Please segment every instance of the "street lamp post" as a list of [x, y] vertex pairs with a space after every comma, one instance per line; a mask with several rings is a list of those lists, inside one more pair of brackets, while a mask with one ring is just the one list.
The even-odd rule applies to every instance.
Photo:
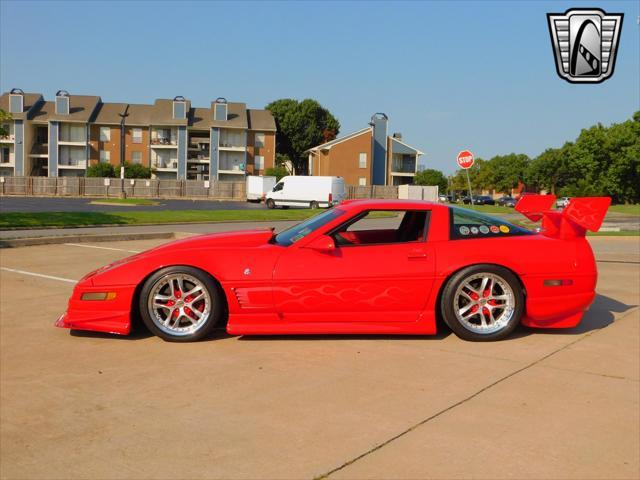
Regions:
[[123, 113], [117, 114], [121, 117], [120, 128], [120, 167], [121, 165], [120, 173], [121, 185], [120, 198], [126, 198], [125, 185], [124, 186], [125, 172], [125, 120], [128, 115], [129, 104], [127, 105]]

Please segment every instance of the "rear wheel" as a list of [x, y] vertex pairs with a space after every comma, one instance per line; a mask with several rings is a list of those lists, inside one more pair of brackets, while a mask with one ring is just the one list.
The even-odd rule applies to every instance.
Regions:
[[457, 336], [463, 339], [473, 341], [490, 341], [504, 339], [515, 329], [520, 322], [524, 309], [524, 294], [518, 280], [513, 273], [504, 268], [492, 265], [476, 265], [464, 269], [454, 275], [448, 282], [443, 292], [441, 307], [444, 320]]
[[318, 209], [319, 207], [319, 206], [318, 202], [314, 201], [313, 201], [311, 202], [310, 203], [310, 208], [313, 209]]
[[276, 208], [275, 207], [275, 203], [273, 199], [270, 198], [266, 200], [266, 204], [267, 208], [272, 209]]
[[151, 276], [145, 283], [141, 292], [139, 306], [142, 320], [151, 332], [167, 341], [186, 342], [199, 340], [210, 334], [217, 324], [221, 321], [224, 314], [224, 301], [222, 293], [217, 285], [209, 275], [199, 269], [183, 266], [163, 268]]

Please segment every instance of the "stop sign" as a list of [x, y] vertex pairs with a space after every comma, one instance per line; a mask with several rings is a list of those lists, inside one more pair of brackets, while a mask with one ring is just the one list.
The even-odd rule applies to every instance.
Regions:
[[468, 150], [464, 150], [459, 153], [457, 157], [457, 162], [459, 166], [463, 169], [468, 169], [472, 166], [474, 162], [474, 158], [473, 154], [469, 151]]

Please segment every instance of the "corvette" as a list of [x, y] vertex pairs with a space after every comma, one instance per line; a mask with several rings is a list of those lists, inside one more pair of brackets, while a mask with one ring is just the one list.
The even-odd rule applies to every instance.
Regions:
[[515, 208], [533, 222], [542, 221], [542, 229], [534, 231], [466, 209], [422, 201], [388, 200], [349, 200], [280, 233], [265, 229], [203, 235], [175, 241], [112, 263], [88, 274], [76, 284], [66, 312], [55, 323], [59, 327], [127, 335], [140, 319], [152, 333], [168, 341], [196, 341], [209, 335], [216, 328], [224, 327], [232, 335], [288, 334], [435, 334], [439, 317], [461, 338], [474, 341], [505, 339], [519, 325], [543, 328], [568, 328], [576, 326], [595, 297], [597, 271], [593, 253], [585, 237], [587, 230], [598, 231], [611, 200], [605, 197], [576, 198], [562, 211], [551, 210], [556, 198], [551, 195], [525, 195]]

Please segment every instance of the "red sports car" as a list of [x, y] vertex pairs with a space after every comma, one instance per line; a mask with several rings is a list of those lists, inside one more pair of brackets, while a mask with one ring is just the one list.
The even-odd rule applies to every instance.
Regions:
[[210, 334], [215, 327], [226, 326], [228, 333], [240, 335], [279, 334], [436, 334], [436, 319], [440, 316], [457, 335], [466, 340], [498, 340], [507, 336], [521, 323], [529, 327], [554, 328], [575, 327], [594, 298], [597, 273], [593, 253], [585, 237], [586, 230], [598, 230], [611, 200], [603, 197], [574, 199], [562, 212], [551, 210], [555, 196], [526, 195], [515, 208], [534, 222], [543, 219], [540, 233], [466, 209], [421, 201], [383, 200], [347, 201], [278, 234], [266, 229], [204, 235], [172, 242], [107, 265], [87, 275], [77, 283], [66, 311], [57, 322], [59, 327], [128, 334], [134, 321], [140, 318], [152, 333], [171, 341], [196, 341]]

